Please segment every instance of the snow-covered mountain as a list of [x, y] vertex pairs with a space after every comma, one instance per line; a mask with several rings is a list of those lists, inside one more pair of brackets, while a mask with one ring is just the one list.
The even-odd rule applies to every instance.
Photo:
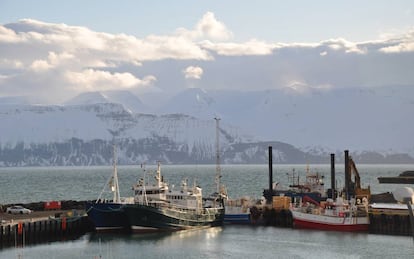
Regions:
[[[128, 92], [98, 92], [83, 94], [59, 106], [30, 105], [18, 104], [19, 98], [0, 103], [0, 166], [57, 165], [88, 165], [111, 164], [113, 139], [118, 143], [120, 164], [133, 164], [160, 160], [166, 163], [215, 163], [215, 116], [221, 117], [220, 142], [223, 163], [267, 163], [267, 146], [273, 145], [275, 163], [329, 163], [329, 153], [335, 152], [339, 159], [344, 149], [350, 149], [355, 160], [361, 163], [414, 163], [414, 146], [412, 136], [414, 129], [414, 88], [406, 87], [389, 87], [384, 88], [346, 89], [331, 91], [310, 89], [300, 94], [291, 91], [275, 90], [248, 92], [234, 91], [209, 91], [193, 88], [176, 95], [160, 107], [143, 105], [139, 98]], [[143, 113], [141, 109], [154, 114]]]
[[[171, 114], [158, 116], [131, 112], [119, 104], [101, 103], [99, 104], [60, 106], [0, 105], [0, 133], [0, 165], [6, 166], [33, 165], [70, 165], [103, 164], [110, 163], [112, 142], [115, 140], [120, 150], [118, 155], [121, 162], [126, 164], [148, 162], [153, 162], [160, 160], [166, 163], [209, 163], [215, 160], [215, 134], [216, 128], [214, 119], [200, 120], [190, 116], [181, 114]], [[241, 134], [239, 129], [223, 124], [220, 128], [220, 144], [226, 147], [236, 143], [242, 143], [252, 141]]]
[[83, 105], [103, 103], [115, 103], [123, 105], [127, 109], [136, 112], [143, 113], [147, 111], [148, 109], [141, 101], [137, 96], [128, 91], [112, 91], [92, 92], [88, 92], [82, 93], [69, 100], [64, 103], [66, 105]]
[[200, 118], [209, 118], [218, 115], [231, 124], [241, 128], [260, 139], [281, 141], [292, 144], [305, 150], [314, 150], [323, 148], [326, 152], [333, 152], [347, 148], [360, 151], [369, 150], [386, 154], [398, 152], [409, 153], [414, 156], [414, 141], [412, 137], [414, 130], [414, 87], [402, 86], [332, 89], [296, 89], [243, 92], [239, 91], [208, 91], [197, 89], [190, 89], [179, 94], [158, 111], [163, 112], [182, 112]]

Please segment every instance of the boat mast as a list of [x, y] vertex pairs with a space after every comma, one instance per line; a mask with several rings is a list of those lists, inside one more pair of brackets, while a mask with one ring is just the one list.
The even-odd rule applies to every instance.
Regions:
[[215, 181], [217, 188], [217, 192], [219, 195], [220, 191], [220, 183], [221, 173], [220, 160], [220, 156], [219, 137], [219, 124], [220, 118], [217, 117], [213, 119], [217, 120], [216, 121], [216, 172]]
[[143, 192], [142, 190], [143, 201], [145, 205], [148, 205], [148, 202], [146, 192], [146, 174], [145, 163], [143, 164], [141, 164], [141, 168], [143, 168], [143, 183], [142, 181]]
[[120, 197], [118, 180], [117, 171], [117, 165], [116, 150], [116, 146], [117, 145], [113, 144], [113, 173], [111, 177], [108, 180], [101, 192], [96, 201], [96, 203], [102, 202], [103, 201], [102, 197], [104, 192], [106, 191], [106, 187], [109, 186], [110, 190], [108, 191], [111, 192], [112, 191], [114, 195], [113, 198], [113, 202], [116, 203], [120, 203]]
[[116, 146], [114, 143], [113, 148], [113, 157], [114, 155], [113, 162], [113, 168], [114, 166], [113, 173], [113, 187], [112, 191], [114, 192], [113, 202], [118, 203], [120, 203], [120, 197], [118, 180], [117, 171], [117, 159]]

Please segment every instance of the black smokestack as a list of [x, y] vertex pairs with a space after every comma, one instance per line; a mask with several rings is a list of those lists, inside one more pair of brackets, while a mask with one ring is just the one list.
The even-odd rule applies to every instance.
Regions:
[[350, 188], [350, 184], [351, 178], [350, 180], [349, 163], [349, 151], [347, 150], [344, 151], [345, 155], [345, 187], [346, 199], [350, 200], [349, 199]]
[[270, 197], [274, 196], [273, 195], [273, 176], [272, 163], [273, 165], [272, 160], [272, 146], [269, 146], [268, 151], [269, 155], [268, 153], [269, 159], [269, 189]]
[[331, 154], [331, 195], [333, 196], [331, 196], [334, 201], [335, 199], [335, 189], [336, 191], [335, 184], [335, 154]]

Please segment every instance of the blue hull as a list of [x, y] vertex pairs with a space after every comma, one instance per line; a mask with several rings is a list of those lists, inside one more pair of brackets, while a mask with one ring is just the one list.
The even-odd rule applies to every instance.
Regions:
[[250, 214], [242, 213], [240, 214], [225, 214], [224, 217], [224, 224], [249, 224], [251, 223], [250, 218]]
[[85, 208], [89, 218], [95, 226], [95, 230], [99, 232], [106, 231], [129, 231], [129, 223], [127, 218], [125, 214], [122, 209], [123, 204], [115, 203], [101, 203], [87, 202]]

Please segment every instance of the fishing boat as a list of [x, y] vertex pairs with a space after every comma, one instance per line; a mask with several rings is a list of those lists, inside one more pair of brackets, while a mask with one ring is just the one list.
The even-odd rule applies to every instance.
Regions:
[[[369, 224], [368, 209], [368, 205], [370, 197], [370, 187], [366, 188], [362, 188], [359, 173], [353, 160], [349, 155], [349, 151], [345, 149], [345, 187], [340, 196], [336, 195], [337, 193], [335, 186], [335, 155], [331, 153], [331, 197], [325, 201], [318, 202], [308, 196], [304, 196], [302, 200], [295, 202], [291, 209], [294, 227], [301, 228], [308, 228], [324, 230], [349, 231], [368, 231]], [[354, 174], [354, 181], [352, 181], [352, 174]]]
[[[126, 204], [135, 202], [133, 197], [128, 197], [124, 198], [120, 197], [118, 178], [117, 170], [116, 155], [116, 148], [114, 144], [114, 149], [113, 170], [112, 174], [105, 185], [96, 201], [90, 201], [86, 202], [85, 207], [89, 220], [92, 222], [97, 232], [127, 231], [129, 230], [129, 225], [128, 220], [125, 214], [121, 208]], [[112, 193], [113, 197], [112, 199], [105, 199], [104, 195], [108, 193], [107, 187], [109, 187], [109, 193]]]
[[158, 163], [155, 179], [155, 183], [151, 184], [147, 180], [146, 173], [133, 187], [135, 195], [133, 204], [125, 204], [123, 209], [129, 221], [132, 232], [137, 233], [143, 233], [163, 231], [174, 231], [194, 228], [219, 226], [223, 224], [224, 214], [225, 210], [222, 198], [218, 195], [211, 196], [207, 198], [202, 198], [202, 189], [194, 183], [193, 187], [188, 187], [188, 180], [183, 180], [179, 190], [174, 190], [170, 189], [168, 184], [164, 182], [161, 173], [160, 163]]
[[295, 174], [295, 169], [293, 169], [291, 174], [287, 174], [289, 179], [290, 183], [288, 188], [281, 186], [279, 182], [272, 183], [272, 189], [269, 193], [269, 190], [264, 190], [263, 195], [267, 200], [272, 200], [272, 197], [278, 196], [282, 196], [289, 197], [294, 201], [296, 197], [302, 198], [306, 196], [311, 198], [319, 202], [327, 199], [327, 194], [324, 185], [324, 176], [318, 172], [311, 172], [309, 166], [307, 166], [305, 176], [305, 181], [301, 183], [299, 174]]
[[183, 180], [181, 186], [180, 190], [173, 190], [163, 179], [161, 172], [160, 163], [158, 163], [157, 171], [155, 177], [155, 183], [151, 185], [148, 181], [144, 169], [144, 177], [133, 187], [134, 193], [134, 204], [126, 204], [123, 208], [131, 226], [131, 231], [140, 233], [164, 231], [175, 231], [196, 228], [221, 226], [223, 224], [225, 212], [224, 201], [228, 196], [223, 192], [224, 188], [220, 185], [221, 174], [219, 152], [219, 118], [215, 118], [216, 122], [216, 151], [217, 153], [215, 182], [218, 190], [207, 198], [203, 198], [202, 193], [202, 189], [194, 183], [192, 187], [189, 187], [187, 179]]
[[250, 224], [251, 222], [250, 208], [253, 204], [252, 205], [252, 200], [248, 197], [241, 197], [243, 198], [235, 199], [229, 199], [225, 200], [225, 208], [224, 224]]
[[325, 230], [346, 231], [354, 232], [355, 231], [368, 231], [369, 224], [369, 220], [367, 211], [368, 201], [364, 200], [361, 204], [356, 204], [354, 199], [350, 202], [338, 197], [335, 202], [331, 199], [329, 199], [325, 202], [318, 204], [313, 201], [305, 201], [302, 206], [291, 208], [294, 227], [301, 228]]

